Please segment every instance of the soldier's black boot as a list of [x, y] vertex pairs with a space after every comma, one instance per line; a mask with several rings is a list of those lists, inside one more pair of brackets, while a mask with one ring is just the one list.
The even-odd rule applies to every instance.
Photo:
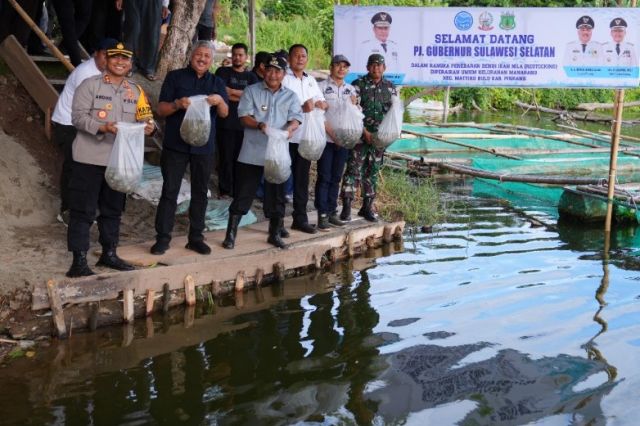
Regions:
[[102, 266], [121, 271], [130, 271], [135, 269], [135, 267], [117, 256], [116, 251], [116, 245], [103, 246], [102, 254], [95, 266]]
[[286, 238], [290, 237], [290, 235], [289, 231], [285, 228], [284, 224], [284, 220], [281, 221], [280, 236], [282, 238]]
[[222, 244], [223, 247], [227, 249], [233, 249], [235, 245], [235, 241], [237, 233], [237, 228], [242, 216], [240, 215], [229, 214], [228, 224], [225, 239]]
[[73, 260], [72, 264], [70, 268], [66, 274], [67, 277], [72, 278], [87, 276], [95, 275], [95, 273], [88, 267], [86, 255], [86, 251], [73, 251]]
[[346, 197], [342, 199], [342, 210], [340, 215], [340, 219], [343, 221], [347, 222], [351, 220], [351, 208], [352, 198], [346, 198]]
[[280, 235], [281, 235], [280, 231], [283, 226], [283, 218], [271, 218], [269, 224], [269, 236], [267, 242], [279, 248], [285, 248], [285, 244]]
[[363, 217], [366, 220], [372, 222], [377, 222], [378, 220], [373, 210], [373, 205], [374, 197], [366, 197], [363, 199], [363, 203], [362, 207], [358, 213], [358, 215]]

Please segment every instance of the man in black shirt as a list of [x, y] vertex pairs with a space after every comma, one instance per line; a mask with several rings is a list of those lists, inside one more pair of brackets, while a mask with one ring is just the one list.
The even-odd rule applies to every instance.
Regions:
[[256, 77], [258, 81], [263, 81], [265, 72], [265, 62], [272, 56], [268, 52], [260, 51], [255, 54], [253, 67], [251, 71]]
[[219, 67], [215, 74], [223, 80], [229, 100], [229, 115], [224, 118], [218, 116], [216, 141], [218, 149], [218, 172], [219, 196], [233, 196], [233, 180], [235, 165], [242, 146], [244, 129], [239, 120], [237, 111], [240, 98], [244, 90], [248, 85], [258, 82], [256, 76], [246, 69], [247, 53], [248, 47], [242, 43], [237, 43], [232, 46], [232, 67]]

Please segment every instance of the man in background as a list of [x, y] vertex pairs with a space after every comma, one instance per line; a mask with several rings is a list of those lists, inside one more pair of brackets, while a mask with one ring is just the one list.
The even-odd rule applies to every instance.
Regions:
[[593, 29], [595, 25], [593, 19], [586, 15], [581, 17], [577, 20], [576, 25], [578, 40], [568, 43], [565, 50], [564, 63], [566, 65], [584, 66], [591, 65], [601, 65], [601, 55], [602, 47], [599, 42], [591, 41]]
[[625, 40], [627, 28], [627, 23], [624, 19], [619, 17], [612, 20], [609, 24], [612, 41], [603, 44], [602, 51], [603, 49], [604, 64], [610, 66], [615, 66], [638, 67], [638, 61], [634, 45], [631, 43], [623, 41]]

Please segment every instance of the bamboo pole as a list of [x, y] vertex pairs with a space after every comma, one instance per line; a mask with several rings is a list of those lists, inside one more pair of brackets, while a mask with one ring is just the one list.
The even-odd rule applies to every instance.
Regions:
[[17, 2], [16, 0], [8, 0], [8, 1], [16, 11], [27, 24], [30, 28], [47, 46], [57, 59], [59, 59], [63, 65], [67, 68], [70, 73], [75, 68], [52, 42], [33, 21]]
[[412, 134], [412, 135], [429, 138], [435, 140], [445, 143], [460, 146], [479, 151], [489, 153], [493, 155], [510, 159], [519, 160], [521, 158], [513, 156], [496, 152], [493, 150], [477, 147], [473, 145], [452, 141], [445, 138], [440, 137], [424, 133], [407, 130], [402, 130], [402, 133]]
[[256, 51], [255, 16], [256, 3], [255, 0], [249, 0], [248, 5], [248, 24], [250, 51], [251, 58], [255, 58]]
[[444, 104], [442, 120], [445, 124], [446, 123], [448, 119], [450, 100], [450, 86], [445, 87], [444, 96]]

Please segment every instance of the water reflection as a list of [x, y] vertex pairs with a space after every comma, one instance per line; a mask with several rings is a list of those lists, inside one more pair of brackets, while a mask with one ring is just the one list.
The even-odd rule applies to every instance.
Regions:
[[37, 354], [34, 359], [16, 359], [0, 370], [0, 381], [8, 391], [0, 392], [0, 410], [3, 424], [274, 424], [422, 424], [509, 425], [551, 420], [559, 424], [603, 424], [614, 417], [621, 424], [632, 424], [638, 409], [629, 408], [640, 387], [639, 353], [638, 269], [622, 269], [618, 263], [625, 252], [622, 246], [603, 251], [596, 234], [576, 237], [574, 228], [532, 226], [527, 217], [483, 201], [466, 202], [453, 208], [452, 220], [435, 228], [433, 234], [416, 233], [403, 247], [386, 246], [384, 258], [355, 260], [335, 266], [331, 272], [295, 279], [189, 310], [171, 311], [168, 316], [72, 338]]

